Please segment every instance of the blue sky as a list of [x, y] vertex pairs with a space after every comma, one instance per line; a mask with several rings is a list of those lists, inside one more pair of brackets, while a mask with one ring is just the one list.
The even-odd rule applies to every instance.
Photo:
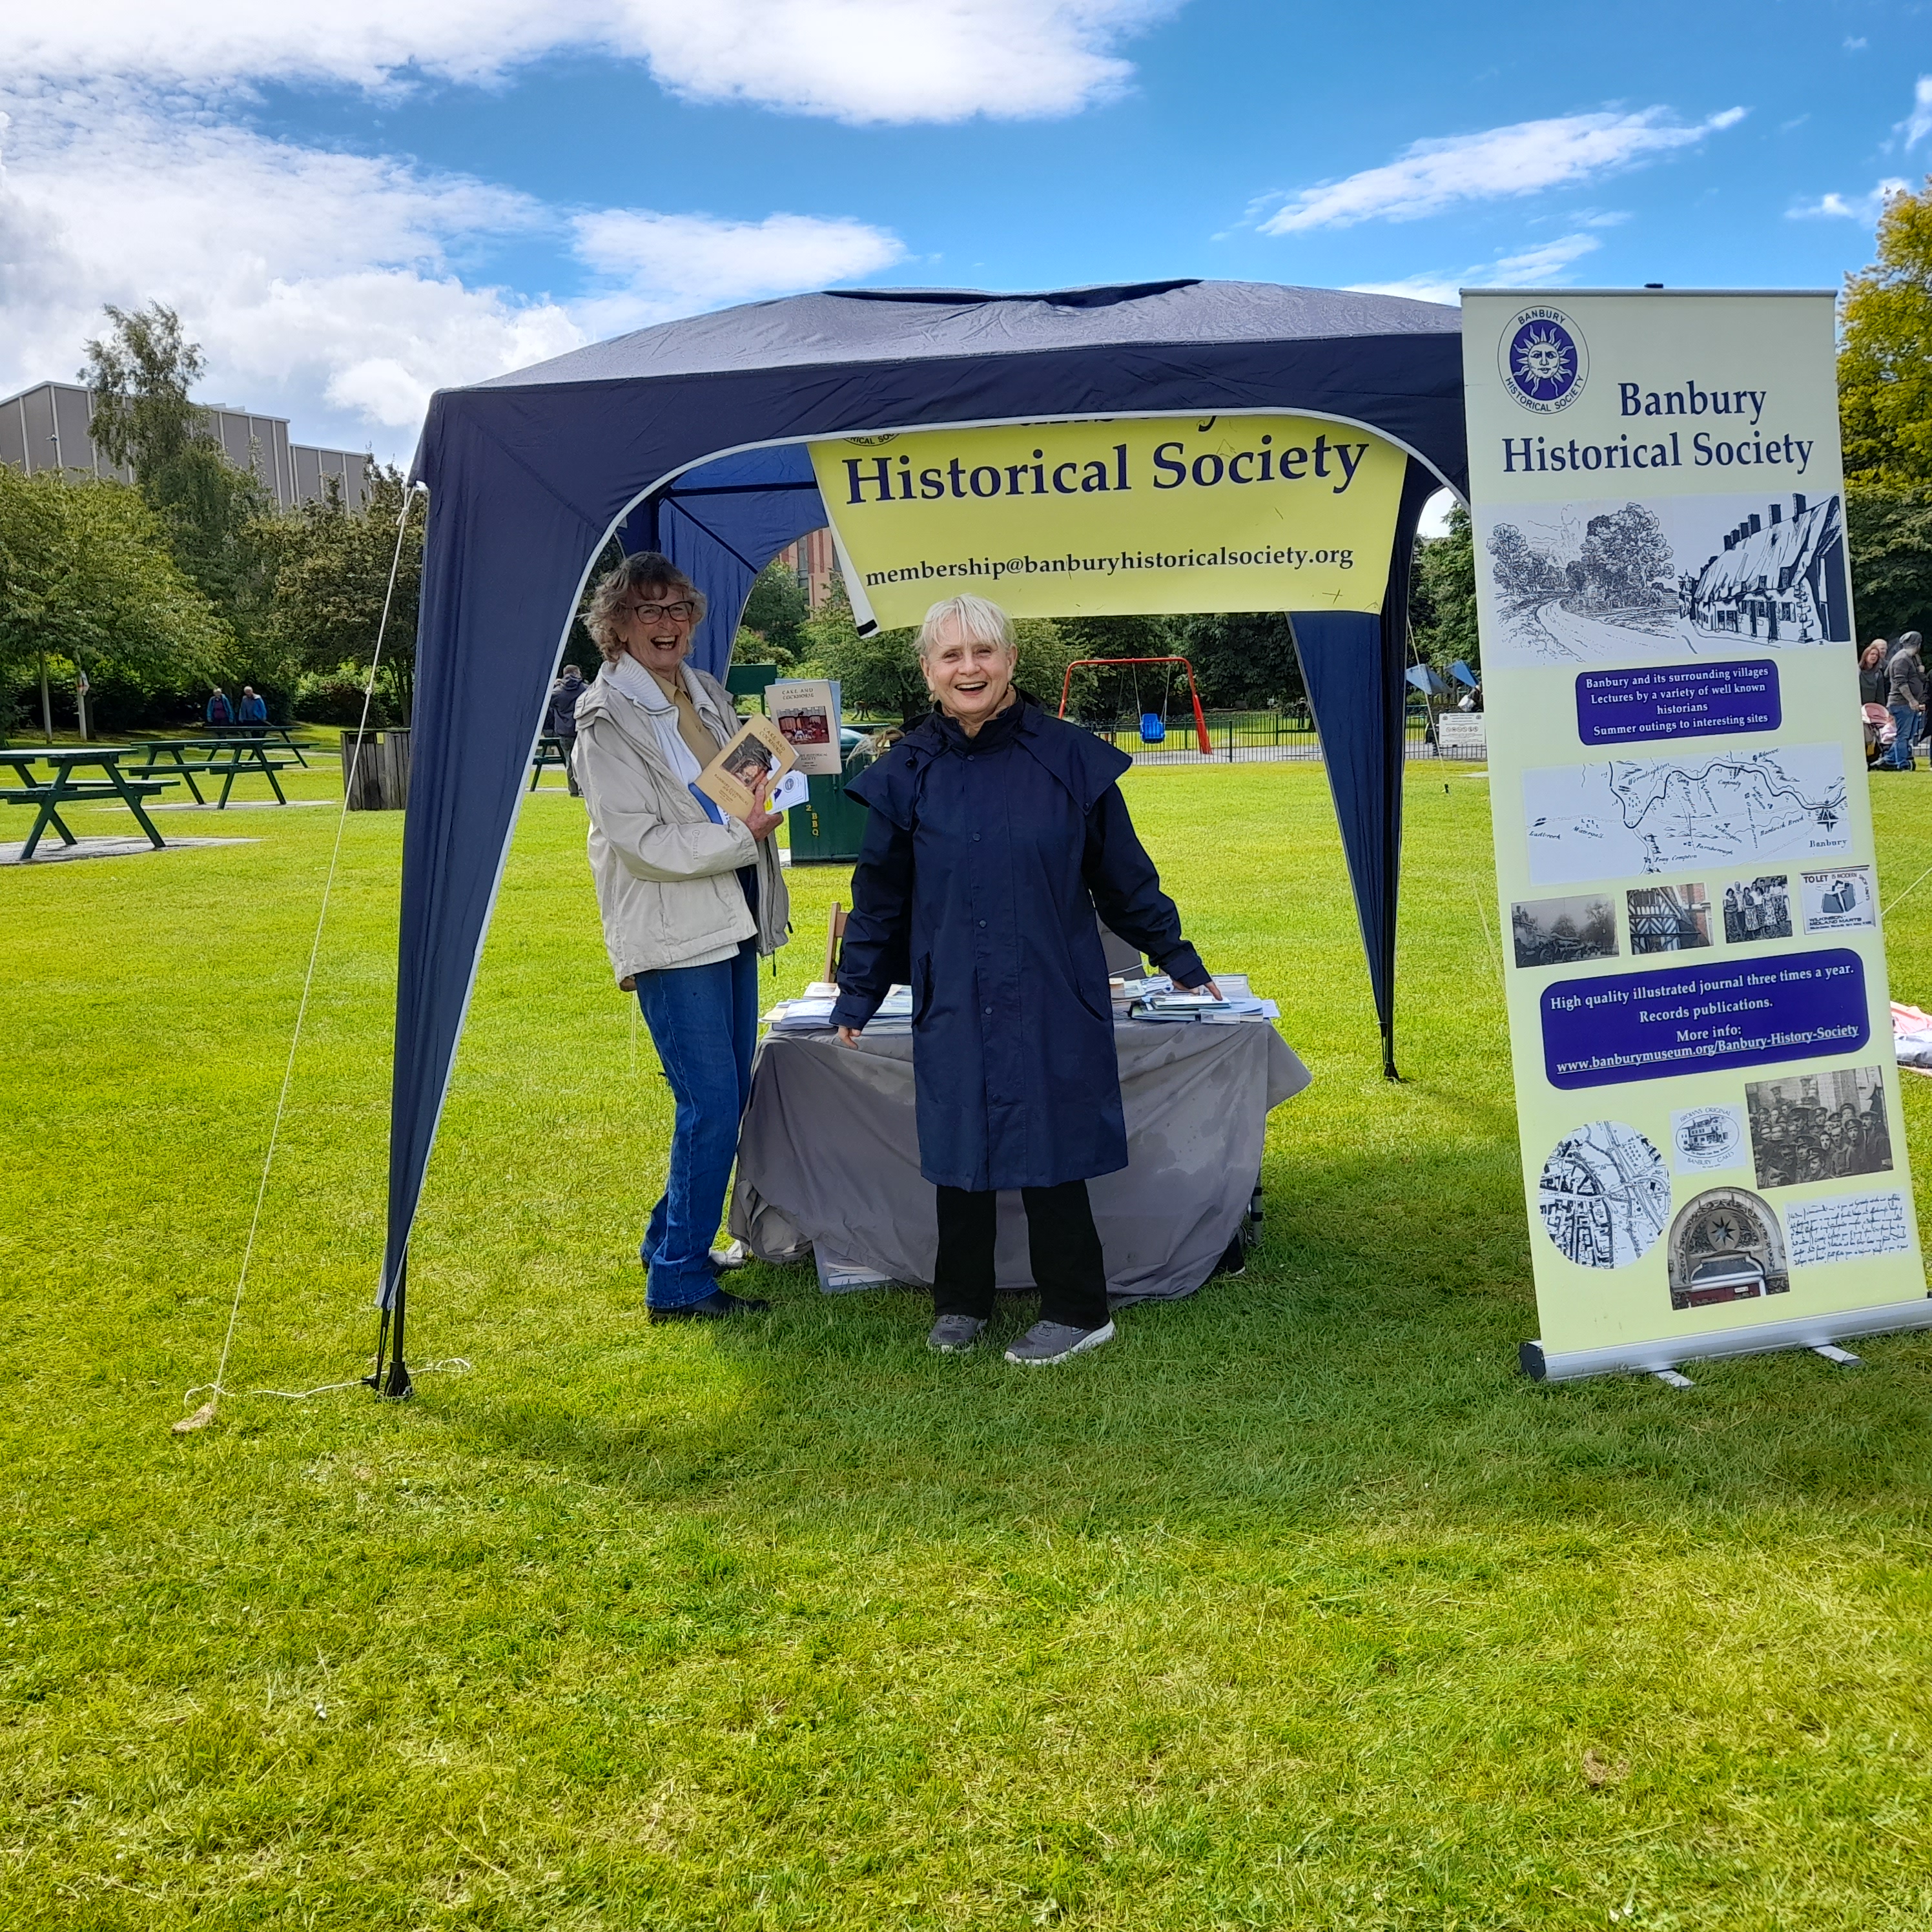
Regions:
[[71, 374], [102, 302], [170, 301], [209, 350], [208, 395], [290, 414], [302, 436], [406, 456], [428, 392], [682, 312], [836, 282], [1023, 288], [1191, 274], [1394, 289], [1442, 299], [1459, 284], [1831, 286], [1867, 260], [1882, 184], [1921, 180], [1932, 165], [1932, 8], [1883, 1], [1557, 9], [1515, 4], [1346, 8], [1236, 0], [560, 0], [534, 18], [520, 0], [296, 0], [272, 12], [218, 0], [73, 0], [0, 25], [0, 385]]

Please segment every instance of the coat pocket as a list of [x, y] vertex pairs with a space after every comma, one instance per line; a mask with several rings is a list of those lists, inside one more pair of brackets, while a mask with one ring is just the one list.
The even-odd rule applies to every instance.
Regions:
[[912, 969], [913, 1023], [915, 1027], [922, 1024], [928, 1016], [932, 1000], [932, 976], [929, 956], [923, 956], [914, 962]]

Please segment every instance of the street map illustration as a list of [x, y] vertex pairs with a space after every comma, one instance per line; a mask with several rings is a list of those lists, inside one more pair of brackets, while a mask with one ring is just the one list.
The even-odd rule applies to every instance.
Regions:
[[1772, 860], [1822, 858], [1848, 851], [1851, 844], [1842, 753], [1837, 745], [1787, 746], [1748, 753], [1705, 753], [1527, 770], [1522, 777], [1531, 878], [1538, 885], [1567, 884], [1706, 867], [1743, 867]]
[[1538, 1186], [1538, 1206], [1546, 1233], [1561, 1254], [1578, 1266], [1618, 1268], [1641, 1259], [1662, 1234], [1670, 1217], [1671, 1183], [1664, 1161], [1654, 1146], [1640, 1132], [1618, 1121], [1600, 1120], [1576, 1128], [1560, 1139], [1544, 1165]]

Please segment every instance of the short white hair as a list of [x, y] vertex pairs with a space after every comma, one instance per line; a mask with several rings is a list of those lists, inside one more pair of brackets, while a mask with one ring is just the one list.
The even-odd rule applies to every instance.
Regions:
[[957, 596], [934, 604], [927, 612], [917, 638], [917, 654], [922, 661], [927, 657], [942, 628], [950, 625], [967, 640], [998, 645], [1010, 653], [1017, 652], [1017, 644], [1010, 618], [1000, 607], [986, 598], [970, 593]]

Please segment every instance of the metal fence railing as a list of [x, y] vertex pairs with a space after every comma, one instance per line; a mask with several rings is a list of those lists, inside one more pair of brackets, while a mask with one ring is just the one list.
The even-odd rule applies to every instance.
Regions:
[[[1143, 742], [1138, 718], [1082, 718], [1082, 722], [1143, 765], [1320, 760], [1323, 753], [1312, 716], [1306, 711], [1265, 710], [1253, 711], [1206, 711], [1204, 717], [1211, 751], [1203, 756], [1191, 712], [1182, 711], [1167, 721], [1165, 740], [1156, 745]], [[1410, 760], [1442, 757], [1431, 717], [1424, 707], [1416, 704], [1406, 711], [1406, 756]]]

